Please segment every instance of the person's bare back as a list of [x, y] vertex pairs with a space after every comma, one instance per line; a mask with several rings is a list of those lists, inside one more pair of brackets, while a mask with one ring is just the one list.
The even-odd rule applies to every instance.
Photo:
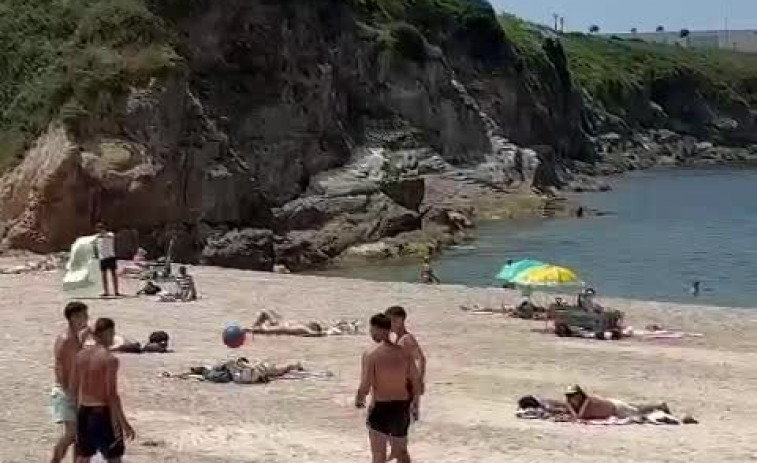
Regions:
[[110, 463], [119, 463], [125, 451], [124, 439], [133, 439], [134, 433], [124, 414], [117, 386], [119, 362], [110, 350], [115, 336], [115, 324], [111, 319], [101, 318], [95, 324], [94, 332], [95, 346], [77, 353], [72, 388], [76, 391], [77, 403], [77, 422], [76, 449], [77, 463], [87, 463], [98, 451]]
[[410, 422], [410, 405], [414, 399], [414, 395], [421, 390], [419, 375], [415, 363], [406, 350], [390, 341], [391, 321], [384, 313], [372, 316], [370, 323], [371, 337], [378, 345], [363, 354], [360, 385], [357, 392], [355, 403], [358, 408], [364, 407], [366, 398], [369, 392], [372, 396], [367, 419], [372, 454], [374, 463], [384, 463], [387, 459], [387, 443], [392, 446], [392, 457], [397, 459], [400, 463], [410, 463], [410, 458], [407, 447], [407, 435]]
[[78, 405], [83, 406], [107, 406], [111, 399], [110, 394], [113, 386], [110, 384], [115, 373], [118, 369], [119, 363], [118, 359], [112, 354], [110, 350], [100, 345], [81, 351], [76, 357], [77, 389]]
[[[418, 369], [422, 385], [425, 374], [425, 356], [416, 338], [413, 334], [407, 332], [397, 340], [397, 345], [403, 349], [410, 357], [415, 364], [417, 369]], [[423, 392], [420, 390], [419, 394]]]
[[380, 401], [405, 401], [410, 399], [410, 393], [407, 386], [409, 381], [418, 383], [418, 373], [411, 373], [415, 368], [412, 360], [405, 350], [396, 345], [382, 343], [367, 351], [364, 358], [366, 373], [372, 387], [373, 402]]

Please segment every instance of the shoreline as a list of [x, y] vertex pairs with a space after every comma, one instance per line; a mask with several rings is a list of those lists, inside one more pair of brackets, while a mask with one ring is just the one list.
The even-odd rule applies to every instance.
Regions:
[[[331, 275], [326, 275], [315, 273], [299, 273], [291, 275], [301, 277], [334, 279], [364, 282], [376, 284], [390, 284], [427, 287], [464, 292], [489, 292], [502, 293], [507, 301], [521, 301], [523, 297], [520, 291], [492, 286], [476, 286], [463, 284], [447, 283], [428, 285], [414, 282], [374, 280], [337, 274]], [[669, 310], [664, 306], [674, 306], [682, 308], [690, 307], [696, 310], [731, 311], [744, 312], [744, 314], [751, 314], [757, 323], [757, 303], [754, 307], [740, 306], [731, 306], [712, 304], [700, 304], [689, 302], [614, 296], [605, 296], [600, 294], [596, 299], [602, 301], [606, 301], [610, 305], [645, 305], [654, 306], [655, 310]], [[576, 298], [576, 292], [554, 291], [540, 291], [536, 289], [533, 293], [544, 295], [550, 298], [560, 297], [569, 301]]]
[[[479, 236], [479, 230], [493, 221], [488, 217], [477, 221], [466, 242], [457, 244], [464, 247], [469, 246], [474, 249], [469, 253], [455, 253], [449, 258], [449, 248], [456, 245], [447, 246], [434, 257], [441, 259], [442, 277], [445, 282], [450, 280], [443, 277], [445, 265], [452, 268], [453, 281], [474, 285], [478, 287], [487, 287], [492, 284], [481, 272], [475, 270], [476, 264], [479, 260], [486, 260], [488, 270], [492, 265], [491, 258], [484, 257], [478, 258], [480, 252], [476, 250], [479, 238], [485, 239], [487, 250], [495, 243], [506, 242], [510, 226], [517, 228], [519, 222], [529, 223], [525, 227], [537, 229], [550, 223], [539, 219], [537, 215], [497, 221]], [[307, 271], [303, 274], [333, 276], [350, 276], [350, 270], [358, 269], [358, 277], [378, 281], [400, 281], [413, 282], [412, 268], [421, 266], [421, 257], [363, 260], [342, 260], [327, 268]], [[612, 176], [606, 179], [622, 190], [622, 182], [633, 180], [635, 173], [648, 172], [664, 172], [652, 176], [664, 176], [671, 175], [675, 178], [675, 172], [718, 171], [727, 171], [739, 176], [738, 172], [754, 172], [756, 165], [729, 163], [715, 166], [655, 166], [645, 169]], [[663, 293], [651, 295], [647, 300], [658, 300], [675, 303], [698, 304], [714, 304], [725, 307], [742, 307], [751, 303], [743, 292], [730, 296], [726, 293], [714, 294], [702, 294], [700, 302], [688, 297], [686, 292], [661, 291]], [[597, 216], [614, 216], [618, 212], [613, 198], [601, 199], [593, 194], [566, 192], [564, 196], [572, 206], [593, 207], [598, 209], [583, 219], [597, 222]], [[634, 292], [624, 291], [616, 291], [613, 295], [620, 298], [638, 298], [638, 287], [633, 287]], [[592, 228], [591, 222], [584, 225], [574, 225], [583, 230]], [[392, 269], [397, 269], [397, 276], [395, 280], [390, 276]], [[558, 222], [554, 222], [551, 227], [559, 227]], [[595, 280], [601, 280], [601, 275], [595, 275]], [[606, 193], [600, 191], [590, 193]]]

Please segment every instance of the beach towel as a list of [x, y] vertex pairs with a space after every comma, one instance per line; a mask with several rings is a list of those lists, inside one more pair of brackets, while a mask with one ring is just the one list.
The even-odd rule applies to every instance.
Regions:
[[697, 421], [690, 417], [685, 417], [681, 419], [660, 410], [656, 410], [644, 415], [638, 415], [624, 418], [612, 417], [606, 419], [590, 420], [578, 420], [574, 421], [570, 415], [563, 412], [554, 412], [541, 408], [527, 408], [516, 410], [516, 417], [522, 419], [535, 419], [556, 422], [574, 422], [578, 424], [610, 426], [640, 424], [665, 425], [697, 424]]
[[80, 237], [75, 241], [71, 248], [69, 259], [66, 266], [66, 272], [63, 279], [63, 288], [69, 297], [75, 298], [88, 297], [98, 297], [103, 291], [100, 270], [99, 261], [95, 255], [94, 250], [96, 235]]
[[633, 327], [629, 327], [624, 330], [623, 335], [625, 337], [635, 337], [640, 339], [657, 340], [673, 339], [696, 338], [704, 337], [704, 335], [700, 333], [692, 333], [674, 330], [656, 329], [645, 329], [647, 330], [635, 329]]

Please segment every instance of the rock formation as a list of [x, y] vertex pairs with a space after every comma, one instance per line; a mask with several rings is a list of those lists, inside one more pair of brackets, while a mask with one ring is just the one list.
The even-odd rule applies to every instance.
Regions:
[[[284, 267], [295, 270], [321, 265], [344, 253], [373, 256], [428, 252], [464, 238], [480, 212], [482, 198], [505, 216], [518, 215], [510, 208], [513, 195], [565, 186], [575, 190], [602, 189], [584, 176], [629, 167], [627, 160], [607, 155], [612, 145], [632, 138], [631, 125], [664, 117], [685, 121], [690, 132], [744, 137], [751, 115], [746, 107], [731, 108], [732, 120], [713, 108], [690, 85], [670, 92], [661, 81], [651, 104], [642, 104], [633, 121], [624, 121], [594, 102], [573, 80], [560, 40], [544, 37], [545, 66], [534, 68], [506, 38], [489, 3], [479, 0], [458, 0], [468, 16], [428, 24], [431, 16], [408, 13], [408, 23], [376, 22], [366, 6], [372, 2], [291, 0], [278, 2], [247, 0], [181, 2], [150, 0], [151, 13], [175, 33], [177, 58], [170, 71], [130, 85], [125, 93], [113, 95], [110, 111], [103, 117], [88, 116], [73, 125], [56, 119], [0, 182], [0, 232], [6, 245], [41, 252], [64, 250], [81, 234], [90, 233], [98, 220], [118, 231], [117, 252], [129, 258], [138, 244], [160, 256], [171, 239], [176, 260], [262, 270]], [[634, 141], [639, 160], [650, 146], [669, 146], [647, 138]], [[713, 147], [700, 146], [699, 152], [713, 153]], [[607, 133], [620, 131], [617, 141]]]
[[440, 221], [438, 232], [447, 233], [442, 215], [420, 210], [426, 189], [418, 167], [436, 162], [437, 174], [463, 168], [465, 177], [500, 188], [517, 183], [529, 188], [538, 159], [535, 153], [508, 142], [499, 127], [469, 95], [440, 50], [421, 39], [422, 56], [408, 58], [387, 44], [386, 31], [369, 26], [346, 2], [201, 2], [188, 14], [173, 14], [168, 7], [158, 11], [180, 32], [182, 61], [167, 79], [153, 79], [147, 87], [133, 89], [109, 121], [94, 121], [76, 137], [59, 124], [52, 124], [16, 168], [4, 177], [0, 188], [1, 220], [8, 226], [4, 241], [11, 246], [46, 252], [64, 249], [79, 235], [90, 232], [98, 220], [119, 232], [118, 253], [129, 257], [138, 243], [159, 255], [171, 237], [175, 240], [174, 252], [180, 260], [268, 270], [276, 263], [296, 270], [325, 262], [352, 246], [421, 230], [430, 216]]

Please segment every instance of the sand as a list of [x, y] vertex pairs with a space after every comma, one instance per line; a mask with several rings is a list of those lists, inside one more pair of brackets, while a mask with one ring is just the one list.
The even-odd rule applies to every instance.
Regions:
[[[427, 350], [429, 369], [422, 421], [412, 431], [411, 450], [417, 462], [546, 462], [554, 460], [577, 462], [757, 462], [757, 353], [757, 311], [612, 300], [601, 301], [626, 311], [635, 327], [651, 322], [705, 334], [704, 338], [659, 342], [632, 340], [613, 342], [558, 338], [532, 331], [543, 323], [464, 313], [457, 308], [462, 304], [498, 305], [503, 301], [516, 302], [519, 295], [501, 290], [402, 284], [199, 268], [194, 270], [203, 300], [189, 304], [160, 304], [144, 298], [89, 301], [92, 316], [114, 316], [123, 335], [144, 339], [151, 330], [164, 329], [171, 333], [175, 355], [122, 355], [122, 398], [139, 438], [128, 448], [128, 463], [180, 462], [369, 462], [363, 411], [352, 408], [362, 350], [371, 344], [366, 335], [315, 339], [257, 337], [252, 343], [232, 352], [220, 343], [220, 331], [227, 322], [251, 322], [260, 309], [274, 309], [292, 319], [366, 318], [390, 305], [401, 304], [410, 310], [409, 324]], [[46, 460], [58, 431], [50, 422], [48, 409], [54, 335], [63, 328], [61, 310], [66, 301], [58, 273], [0, 276], [0, 318], [4, 347], [0, 353], [0, 463]], [[599, 394], [634, 400], [666, 400], [677, 413], [694, 413], [701, 425], [599, 427], [518, 420], [513, 415], [518, 396], [533, 393], [556, 397], [573, 382]], [[275, 361], [302, 360], [309, 369], [333, 371], [333, 378], [275, 382], [256, 386], [221, 385], [158, 378], [161, 371], [183, 372], [189, 365], [211, 363], [233, 354]], [[132, 294], [137, 288], [134, 281], [126, 287]]]

